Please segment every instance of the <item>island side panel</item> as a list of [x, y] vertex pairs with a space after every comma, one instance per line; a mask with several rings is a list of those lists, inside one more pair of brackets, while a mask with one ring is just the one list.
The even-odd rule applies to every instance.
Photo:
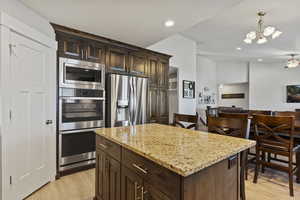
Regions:
[[239, 175], [240, 171], [239, 162], [239, 154], [234, 158], [226, 159], [187, 177], [183, 177], [182, 184], [182, 200], [240, 200]]

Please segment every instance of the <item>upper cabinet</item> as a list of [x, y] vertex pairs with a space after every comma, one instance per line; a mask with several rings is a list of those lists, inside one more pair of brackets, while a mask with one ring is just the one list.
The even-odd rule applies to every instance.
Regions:
[[102, 63], [105, 64], [105, 46], [103, 44], [93, 41], [87, 40], [89, 41], [85, 41], [84, 44], [85, 60], [92, 62]]
[[61, 34], [57, 34], [59, 56], [61, 57], [65, 57], [75, 59], [83, 60], [93, 62], [101, 63], [105, 64], [105, 46], [102, 44], [92, 40], [83, 39], [79, 37], [74, 36], [62, 33]]
[[58, 25], [52, 24], [56, 32], [59, 49], [58, 52], [58, 56], [61, 57], [76, 59], [105, 64], [106, 72], [122, 73], [130, 74], [136, 76], [149, 77], [149, 91], [147, 109], [150, 122], [168, 123], [168, 80], [169, 60], [170, 56], [156, 52], [120, 42], [76, 30]]
[[59, 56], [76, 59], [82, 59], [83, 57], [82, 43], [80, 38], [77, 37], [64, 34], [57, 34]]
[[169, 61], [164, 59], [160, 59], [159, 61], [158, 68], [158, 87], [163, 88], [168, 88], [168, 75], [169, 65]]
[[129, 56], [129, 60], [130, 60], [129, 64], [130, 68], [130, 72], [133, 74], [142, 75], [146, 75], [147, 71], [147, 57], [145, 53], [141, 52], [131, 52]]
[[158, 68], [158, 58], [154, 56], [149, 56], [148, 58], [147, 75], [149, 78], [149, 85], [152, 87], [156, 87], [157, 85], [158, 78], [157, 74]]
[[127, 49], [116, 47], [108, 47], [106, 54], [106, 67], [108, 71], [127, 71], [128, 67], [128, 58], [129, 52]]

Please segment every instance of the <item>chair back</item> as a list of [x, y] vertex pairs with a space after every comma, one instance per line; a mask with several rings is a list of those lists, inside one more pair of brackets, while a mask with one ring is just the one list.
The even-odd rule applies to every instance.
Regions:
[[[195, 114], [197, 115], [190, 115], [174, 113], [173, 122], [173, 126], [175, 126], [183, 128], [190, 129], [194, 128], [196, 131], [198, 128], [198, 113]], [[187, 125], [186, 125], [182, 122], [185, 122], [189, 124]]]
[[[272, 149], [278, 153], [283, 151], [286, 152], [291, 152], [294, 145], [294, 140], [293, 136], [294, 128], [294, 116], [274, 116], [258, 115], [254, 115], [252, 121], [254, 125], [255, 138], [257, 142], [258, 148], [265, 149]], [[286, 136], [290, 137], [287, 140]]]
[[248, 113], [250, 116], [255, 115], [253, 114], [262, 115], [271, 115], [272, 113], [272, 111], [264, 110], [249, 110]]
[[277, 111], [276, 113], [275, 111], [275, 116], [293, 116], [296, 118], [294, 119], [300, 120], [300, 112], [286, 111]]
[[[225, 115], [223, 112], [222, 117], [208, 117], [208, 131], [214, 133], [230, 136], [242, 138], [246, 138], [247, 139], [249, 135], [247, 132], [248, 132], [248, 116], [244, 114], [229, 114], [225, 117], [226, 113]], [[228, 116], [230, 115], [231, 117]]]

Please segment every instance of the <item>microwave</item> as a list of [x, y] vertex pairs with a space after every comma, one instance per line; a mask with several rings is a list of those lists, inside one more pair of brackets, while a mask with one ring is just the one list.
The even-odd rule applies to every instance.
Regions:
[[105, 65], [103, 64], [84, 61], [66, 58], [59, 58], [59, 71], [60, 87], [65, 88], [91, 89], [104, 90], [105, 88]]

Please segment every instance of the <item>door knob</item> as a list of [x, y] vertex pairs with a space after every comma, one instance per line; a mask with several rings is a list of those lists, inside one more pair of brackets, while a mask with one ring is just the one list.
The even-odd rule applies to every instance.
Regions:
[[46, 125], [54, 124], [53, 123], [53, 121], [51, 120], [46, 120]]

